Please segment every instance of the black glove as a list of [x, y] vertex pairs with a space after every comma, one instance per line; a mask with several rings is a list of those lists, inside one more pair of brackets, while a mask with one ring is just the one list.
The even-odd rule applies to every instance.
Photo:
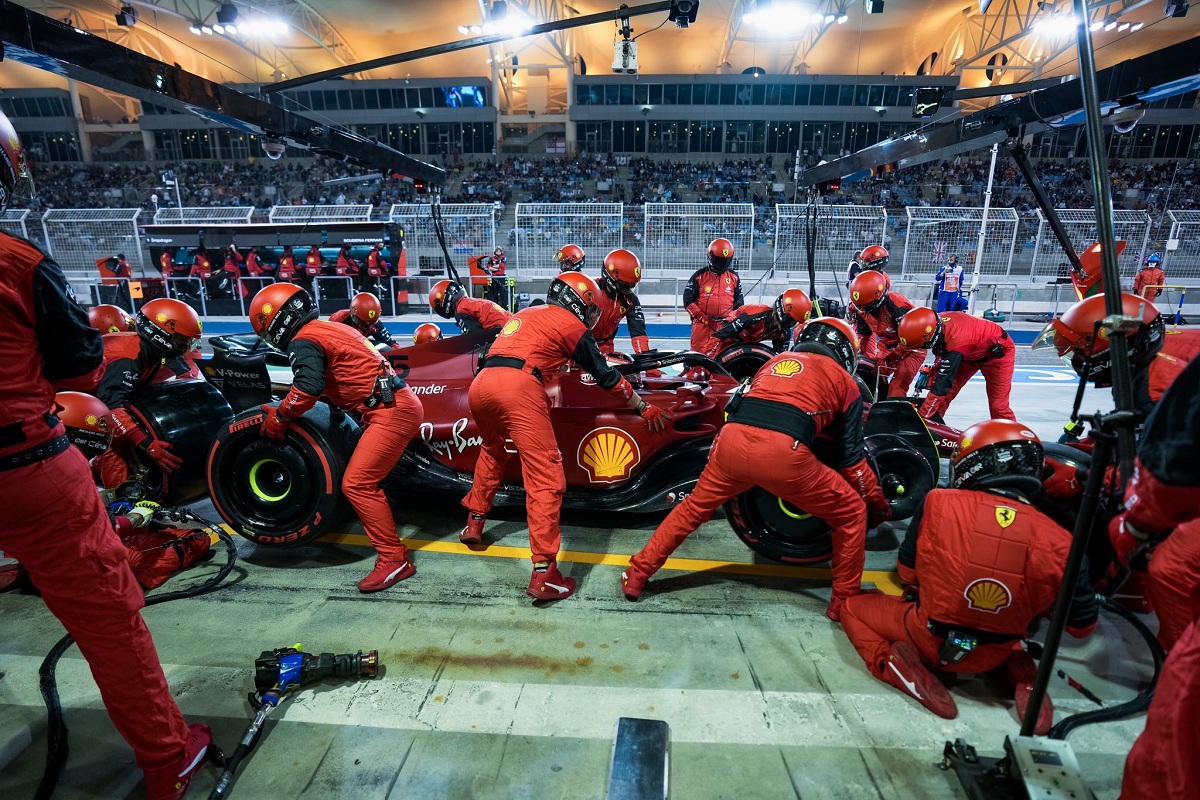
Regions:
[[868, 508], [867, 528], [870, 530], [891, 519], [893, 515], [892, 507], [886, 501], [881, 504], [876, 504]]

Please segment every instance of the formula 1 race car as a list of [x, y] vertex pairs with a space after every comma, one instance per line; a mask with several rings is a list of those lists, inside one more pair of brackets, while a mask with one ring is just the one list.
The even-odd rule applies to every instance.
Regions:
[[[598, 387], [588, 373], [568, 366], [545, 382], [566, 479], [563, 507], [604, 511], [663, 513], [682, 500], [694, 486], [724, 419], [724, 405], [740, 383], [716, 362], [697, 353], [648, 353], [616, 367], [628, 376], [645, 399], [669, 410], [673, 418], [666, 433], [651, 434], [638, 416]], [[267, 546], [306, 542], [334, 529], [348, 511], [339, 486], [359, 428], [352, 417], [322, 404], [292, 425], [282, 442], [261, 438], [258, 430], [264, 416], [258, 404], [271, 401], [270, 367], [286, 367], [286, 358], [263, 345], [251, 334], [210, 339], [215, 355], [201, 370], [240, 413], [219, 431], [206, 460], [210, 496], [220, 516], [243, 535]], [[426, 414], [420, 432], [385, 483], [385, 490], [398, 499], [442, 494], [458, 499], [468, 491], [481, 439], [467, 404], [468, 389], [491, 335], [477, 332], [384, 353], [422, 402]], [[869, 454], [898, 520], [909, 517], [938, 478], [937, 444], [909, 403], [878, 403], [868, 415], [866, 440]], [[771, 559], [802, 563], [828, 559], [831, 548], [826, 524], [758, 489], [732, 499], [725, 510], [735, 532], [755, 551]], [[513, 458], [495, 505], [524, 505], [518, 460]], [[644, 371], [682, 369], [679, 376], [646, 377]]]

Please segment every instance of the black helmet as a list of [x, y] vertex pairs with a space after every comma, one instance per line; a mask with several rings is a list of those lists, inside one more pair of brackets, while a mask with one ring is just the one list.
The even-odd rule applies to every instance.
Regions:
[[269, 344], [281, 350], [286, 348], [295, 334], [304, 324], [317, 318], [318, 311], [311, 295], [301, 287], [290, 283], [276, 283], [265, 287], [256, 294], [249, 304], [249, 317], [255, 333]]
[[441, 280], [434, 285], [429, 295], [429, 302], [433, 312], [446, 319], [450, 319], [454, 317], [458, 300], [465, 296], [465, 290], [459, 283], [448, 280]]
[[1006, 419], [993, 419], [978, 423], [965, 430], [951, 460], [950, 486], [959, 489], [984, 489], [992, 486], [1013, 488], [1035, 493], [1040, 487], [1044, 461], [1044, 448], [1036, 434], [1025, 425]]
[[793, 352], [813, 352], [822, 354], [835, 359], [851, 374], [856, 370], [859, 350], [859, 337], [845, 320], [829, 317], [824, 317], [811, 320], [801, 329], [791, 348]]

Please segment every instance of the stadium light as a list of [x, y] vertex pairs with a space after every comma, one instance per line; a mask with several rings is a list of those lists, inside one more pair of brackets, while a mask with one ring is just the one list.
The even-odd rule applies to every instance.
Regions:
[[208, 35], [212, 35], [213, 31], [211, 27], [206, 24], [201, 26], [201, 30], [203, 34]]
[[818, 12], [812, 12], [810, 8], [799, 3], [786, 1], [766, 3], [761, 0], [753, 11], [747, 12], [743, 17], [743, 23], [752, 25], [761, 29], [784, 33], [815, 23], [819, 24], [825, 20], [825, 14]]
[[1092, 32], [1096, 32], [1100, 30], [1104, 27], [1104, 23], [1102, 20], [1098, 20], [1089, 24], [1089, 30]]
[[1103, 29], [1105, 32], [1109, 32], [1113, 30], [1117, 27], [1117, 22], [1115, 18], [1110, 18], [1105, 24]]
[[1056, 14], [1043, 18], [1033, 24], [1033, 29], [1041, 35], [1051, 37], [1065, 35], [1074, 31], [1080, 24], [1079, 20], [1074, 14]]
[[214, 33], [223, 35], [225, 33], [225, 29], [223, 25], [218, 22], [211, 25]]
[[1145, 23], [1141, 22], [1138, 22], [1133, 24], [1131, 28], [1131, 32], [1135, 32], [1138, 31], [1144, 27]]
[[202, 33], [201, 28], [199, 22], [193, 22], [189, 27], [190, 32], [194, 35], [200, 36]]
[[1127, 30], [1131, 27], [1131, 23], [1127, 22], [1123, 22], [1118, 25], [1117, 32], [1123, 32]]
[[121, 6], [120, 10], [115, 15], [115, 20], [118, 26], [125, 27], [131, 27], [135, 26], [138, 20], [138, 11], [132, 6], [127, 4]]
[[837, 24], [845, 24], [848, 20], [848, 15], [842, 14], [836, 20]]

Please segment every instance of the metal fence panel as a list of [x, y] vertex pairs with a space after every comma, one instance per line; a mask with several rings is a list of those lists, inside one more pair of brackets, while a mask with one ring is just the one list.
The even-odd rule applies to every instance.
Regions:
[[24, 238], [29, 240], [29, 233], [27, 225], [27, 220], [30, 214], [29, 209], [9, 209], [0, 214], [0, 231]]
[[[885, 243], [887, 219], [885, 209], [881, 206], [841, 205], [819, 205], [814, 207], [816, 215], [815, 262], [819, 280], [843, 281], [850, 262], [865, 246]], [[779, 277], [793, 279], [804, 278], [801, 284], [807, 290], [807, 271], [808, 215], [810, 207], [806, 205], [780, 204], [775, 206], [776, 213], [773, 258], [774, 273]]]
[[269, 221], [273, 223], [311, 223], [334, 222], [370, 221], [373, 207], [369, 205], [326, 205], [292, 206], [273, 206], [269, 213]]
[[246, 206], [228, 206], [226, 207], [159, 207], [154, 216], [154, 225], [172, 224], [220, 224], [239, 225], [250, 224], [254, 208]]
[[[1143, 211], [1121, 210], [1113, 210], [1115, 239], [1127, 241], [1127, 247], [1118, 262], [1122, 282], [1130, 284], [1147, 251], [1151, 228], [1151, 218]], [[1037, 212], [1039, 223], [1030, 282], [1048, 281], [1067, 276], [1067, 259], [1039, 208]], [[1095, 209], [1055, 209], [1077, 253], [1082, 252], [1098, 241]]]
[[1169, 210], [1167, 214], [1171, 222], [1169, 237], [1164, 255], [1164, 270], [1168, 284], [1182, 280], [1193, 281], [1200, 277], [1200, 210]]
[[[958, 255], [958, 262], [969, 275], [973, 271], [979, 249], [980, 231], [985, 222], [983, 208], [947, 207], [908, 207], [907, 212], [907, 228], [896, 237], [904, 241], [901, 274], [923, 279], [933, 276], [954, 255]], [[1001, 276], [1011, 273], [1019, 223], [1017, 212], [1013, 208], [992, 208], [988, 210], [982, 254], [979, 260], [980, 275]], [[895, 253], [893, 249], [891, 262], [895, 264]]]
[[[590, 271], [594, 273], [609, 252], [622, 247], [623, 203], [518, 203], [516, 207], [516, 224], [506, 246], [515, 246], [515, 268], [520, 277], [552, 277], [560, 272], [554, 257], [560, 248], [567, 244], [577, 244], [588, 254]], [[510, 262], [510, 271], [514, 264]]]
[[646, 203], [644, 209], [644, 232], [641, 247], [626, 245], [630, 250], [640, 250], [644, 274], [651, 277], [664, 277], [682, 274], [689, 275], [705, 264], [705, 250], [713, 239], [726, 238], [734, 245], [735, 255], [733, 267], [745, 277], [753, 271], [754, 206], [749, 203]]
[[123, 254], [137, 273], [144, 271], [145, 266], [137, 220], [141, 209], [51, 209], [42, 216], [43, 235], [49, 253], [68, 275], [93, 277], [97, 274], [96, 259]]
[[[463, 204], [441, 204], [440, 209], [447, 245], [464, 280], [467, 279], [466, 258], [491, 254], [496, 246], [494, 208], [493, 204], [467, 203]], [[407, 267], [409, 275], [444, 276], [443, 255], [435, 233], [430, 204], [398, 204], [391, 207], [390, 220], [402, 226], [407, 254]]]

